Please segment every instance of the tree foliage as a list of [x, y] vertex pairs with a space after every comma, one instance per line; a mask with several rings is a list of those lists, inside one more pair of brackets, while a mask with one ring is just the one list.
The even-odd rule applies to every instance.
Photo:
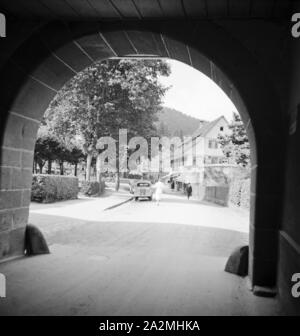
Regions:
[[48, 128], [44, 125], [43, 125], [39, 128], [38, 133], [38, 135], [37, 140], [35, 145], [34, 160], [38, 165], [41, 173], [46, 162], [52, 161], [57, 159], [57, 150], [59, 146], [59, 143], [54, 136], [50, 134]]
[[136, 135], [148, 138], [156, 134], [156, 127], [157, 113], [161, 108], [161, 100], [167, 88], [161, 85], [159, 81], [159, 76], [168, 76], [170, 72], [169, 64], [161, 60], [147, 60], [125, 59], [123, 60], [108, 60], [94, 64], [78, 74], [61, 89], [46, 111], [44, 121], [51, 133], [55, 135], [59, 142], [64, 144], [66, 148], [70, 147], [76, 138], [79, 142], [82, 150], [88, 157], [88, 165], [92, 162], [91, 157], [97, 155], [96, 144], [99, 138], [103, 136], [110, 136], [117, 140], [119, 129], [127, 129], [129, 138]]
[[75, 76], [58, 94], [51, 104], [46, 113], [46, 117], [55, 133], [70, 137], [76, 134], [81, 136], [85, 149], [88, 150], [90, 146], [95, 147], [95, 142], [102, 136], [116, 136], [119, 128], [127, 128], [131, 135], [143, 135], [155, 130], [153, 123], [156, 118], [156, 114], [160, 108], [161, 99], [166, 89], [158, 81], [158, 75], [168, 75], [170, 71], [168, 64], [160, 60], [135, 60], [125, 59], [123, 60], [109, 60], [97, 63]]
[[234, 112], [233, 116], [233, 120], [229, 126], [230, 131], [231, 130], [230, 134], [224, 135], [219, 135], [219, 141], [222, 147], [224, 153], [229, 163], [232, 163], [240, 165], [244, 167], [248, 167], [250, 163], [250, 146], [246, 131], [246, 130], [239, 114]]
[[75, 170], [77, 169], [77, 165], [84, 157], [83, 153], [78, 142], [76, 142], [76, 139], [65, 141], [65, 142], [59, 137], [44, 123], [39, 129], [37, 139], [35, 146], [34, 157], [34, 162], [38, 164], [41, 173], [46, 162], [48, 165], [48, 169], [47, 173], [51, 174], [52, 161], [57, 161], [60, 165], [60, 172], [63, 176], [63, 166], [64, 162], [68, 162], [71, 164], [75, 165]]

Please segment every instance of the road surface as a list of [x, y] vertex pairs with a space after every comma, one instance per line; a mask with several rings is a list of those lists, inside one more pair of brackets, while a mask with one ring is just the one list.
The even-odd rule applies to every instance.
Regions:
[[272, 299], [254, 297], [247, 287], [247, 280], [224, 272], [224, 266], [229, 255], [236, 246], [247, 244], [248, 236], [248, 216], [247, 212], [192, 200], [188, 201], [184, 196], [166, 194], [158, 207], [155, 202], [143, 201], [132, 201], [110, 210], [105, 210], [112, 202], [123, 201], [127, 196], [111, 196], [106, 198], [84, 199], [47, 205], [33, 204], [29, 221], [42, 229], [50, 246], [51, 254], [18, 260], [0, 265], [0, 271], [7, 276], [7, 298], [0, 301], [0, 314], [39, 315], [233, 315], [277, 314], [276, 302]]

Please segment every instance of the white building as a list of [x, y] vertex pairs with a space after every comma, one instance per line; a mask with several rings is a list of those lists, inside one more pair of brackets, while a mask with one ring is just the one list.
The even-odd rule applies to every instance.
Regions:
[[[210, 122], [203, 121], [193, 135], [183, 143], [183, 157], [175, 160], [172, 166], [173, 175], [176, 182], [177, 188], [183, 188], [188, 182], [192, 184], [194, 196], [203, 197], [206, 185], [226, 184], [224, 173], [228, 167], [224, 162], [225, 157], [219, 143], [218, 139], [219, 135], [230, 133], [229, 124], [223, 115], [222, 116]], [[209, 177], [209, 175], [214, 175], [216, 176]]]

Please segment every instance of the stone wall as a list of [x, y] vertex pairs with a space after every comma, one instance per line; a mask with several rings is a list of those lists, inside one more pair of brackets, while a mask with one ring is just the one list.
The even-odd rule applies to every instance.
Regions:
[[251, 184], [250, 178], [246, 178], [248, 179], [235, 179], [231, 182], [230, 186], [229, 197], [229, 203], [233, 204], [235, 206], [244, 208], [249, 209], [250, 207], [250, 182]]
[[229, 194], [229, 186], [206, 186], [205, 189], [205, 193], [204, 200], [215, 203], [220, 205], [227, 206], [228, 206]]
[[291, 89], [290, 93], [289, 106], [286, 111], [287, 111], [289, 122], [287, 129], [287, 146], [286, 161], [285, 182], [283, 212], [281, 218], [281, 223], [279, 229], [279, 257], [278, 280], [278, 287], [280, 300], [286, 314], [300, 315], [300, 298], [294, 298], [291, 293], [292, 283], [291, 278], [294, 273], [300, 273], [300, 205], [300, 195], [299, 191], [300, 185], [300, 121], [299, 117], [300, 107], [300, 65], [299, 61], [300, 57], [300, 39], [293, 39], [292, 44], [293, 56], [291, 60]]

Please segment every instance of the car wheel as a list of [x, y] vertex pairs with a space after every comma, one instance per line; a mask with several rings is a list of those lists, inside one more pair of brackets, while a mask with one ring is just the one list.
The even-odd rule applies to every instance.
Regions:
[[149, 201], [152, 201], [152, 197], [149, 197]]
[[138, 197], [135, 197], [135, 201], [138, 201]]

